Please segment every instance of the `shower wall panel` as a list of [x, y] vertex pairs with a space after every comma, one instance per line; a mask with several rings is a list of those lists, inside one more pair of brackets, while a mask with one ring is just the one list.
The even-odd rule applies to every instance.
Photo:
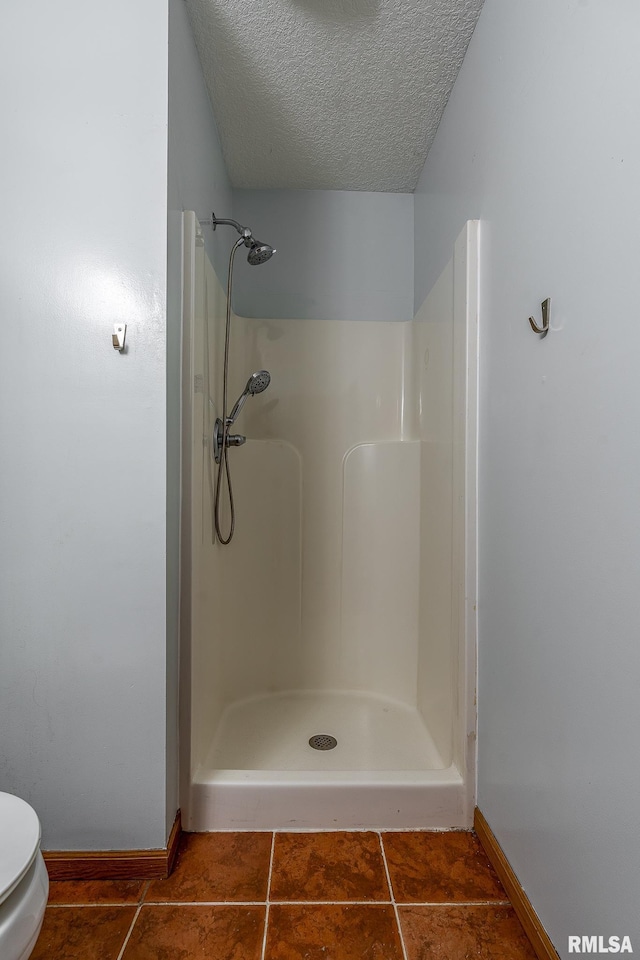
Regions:
[[422, 545], [418, 614], [421, 642], [418, 669], [418, 704], [442, 756], [451, 758], [453, 733], [456, 660], [452, 645], [452, 601], [453, 455], [452, 436], [453, 414], [453, 261], [450, 261], [417, 314], [413, 324], [413, 363], [419, 410], [418, 425], [420, 448], [420, 536]]
[[219, 635], [225, 699], [231, 701], [299, 686], [298, 664], [301, 650], [301, 563], [300, 538], [301, 516], [301, 459], [297, 450], [284, 440], [252, 440], [234, 454], [233, 481], [237, 515], [236, 533], [229, 546], [214, 549], [225, 554], [217, 558], [223, 601], [214, 625]]
[[362, 444], [351, 449], [344, 461], [341, 632], [341, 668], [348, 685], [376, 691], [415, 706], [417, 696], [418, 620], [420, 580], [420, 444], [416, 441], [388, 441]]
[[477, 495], [477, 363], [479, 222], [469, 220], [456, 241], [452, 257], [417, 313], [412, 325], [412, 355], [420, 444], [420, 511], [421, 545], [419, 617], [418, 706], [443, 760], [454, 763], [473, 788], [475, 781], [476, 708], [475, 703], [477, 599], [476, 515]]
[[191, 510], [191, 574], [190, 597], [182, 596], [183, 605], [190, 600], [190, 625], [192, 641], [190, 645], [191, 704], [190, 775], [208, 750], [211, 732], [217, 724], [225, 704], [224, 678], [222, 668], [222, 647], [217, 626], [218, 613], [221, 608], [222, 586], [216, 548], [213, 543], [210, 497], [212, 475], [209, 471], [209, 449], [207, 443], [210, 421], [210, 414], [207, 356], [214, 353], [213, 334], [217, 337], [224, 320], [225, 296], [205, 251], [203, 241], [194, 239], [195, 218], [192, 213], [185, 213], [185, 252], [187, 263], [183, 310], [186, 322], [182, 348], [189, 353], [183, 356], [183, 386], [186, 409], [190, 398], [192, 411], [191, 421], [184, 425], [183, 445], [190, 447], [183, 457], [190, 462], [190, 471], [183, 472], [183, 497], [189, 497]]
[[[398, 442], [402, 434], [404, 380], [403, 361], [406, 325], [381, 322], [257, 320], [235, 318], [238, 340], [247, 346], [243, 378], [250, 370], [265, 367], [273, 374], [270, 389], [247, 405], [245, 425], [248, 435], [265, 443], [287, 443], [298, 452], [301, 472], [300, 554], [301, 584], [301, 624], [299, 645], [287, 649], [288, 668], [276, 683], [279, 688], [363, 690], [394, 696], [415, 704], [415, 656], [389, 657], [389, 641], [382, 621], [369, 631], [366, 643], [364, 624], [371, 623], [372, 597], [360, 588], [356, 601], [349, 591], [359, 581], [382, 586], [389, 565], [406, 572], [407, 585], [414, 578], [417, 537], [408, 536], [404, 545], [400, 531], [417, 526], [418, 460]], [[387, 590], [387, 623], [413, 619], [403, 608], [409, 585], [398, 592]], [[247, 501], [263, 481], [240, 450], [234, 458], [235, 476], [252, 471], [247, 480]], [[396, 519], [393, 545], [374, 533], [385, 515]], [[410, 652], [415, 646], [417, 616], [402, 641]], [[275, 656], [288, 638], [282, 633], [270, 637]], [[249, 522], [242, 499], [238, 499], [239, 530]], [[360, 616], [361, 629], [350, 629]], [[399, 473], [402, 479], [400, 490], [394, 482]], [[273, 536], [287, 535], [284, 528]], [[292, 605], [292, 596], [282, 600]], [[387, 519], [385, 530], [394, 524]]]
[[[465, 232], [458, 250], [413, 322], [232, 319], [229, 401], [232, 405], [251, 372], [266, 367], [273, 377], [268, 390], [248, 400], [235, 428], [250, 439], [230, 454], [237, 516], [234, 540], [223, 547], [212, 537], [212, 502], [214, 477], [209, 451], [212, 423], [220, 412], [225, 296], [201, 247], [199, 266], [203, 279], [197, 287], [193, 363], [195, 397], [193, 441], [194, 563], [192, 771], [200, 766], [200, 783], [206, 783], [207, 758], [224, 710], [234, 704], [220, 728], [235, 714], [268, 711], [260, 698], [306, 690], [324, 696], [344, 696], [347, 691], [393, 699], [418, 710], [434, 743], [437, 764], [425, 758], [425, 770], [446, 767], [473, 775], [465, 742], [476, 726], [465, 684], [473, 684], [474, 657], [467, 658], [465, 627], [465, 488], [466, 344], [458, 321], [466, 317]], [[456, 306], [462, 284], [464, 311]], [[249, 708], [240, 702], [255, 699]]]

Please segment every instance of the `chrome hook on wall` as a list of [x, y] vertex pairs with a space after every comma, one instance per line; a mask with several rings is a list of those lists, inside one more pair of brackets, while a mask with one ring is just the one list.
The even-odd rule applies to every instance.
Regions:
[[544, 337], [548, 334], [550, 327], [550, 308], [551, 298], [547, 298], [542, 303], [542, 327], [539, 327], [536, 323], [533, 317], [529, 317], [529, 323], [534, 332]]

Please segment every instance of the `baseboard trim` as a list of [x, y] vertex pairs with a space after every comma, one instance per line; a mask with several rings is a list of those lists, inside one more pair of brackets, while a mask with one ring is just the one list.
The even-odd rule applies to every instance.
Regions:
[[528, 937], [539, 960], [559, 960], [559, 956], [534, 909], [482, 812], [476, 806], [474, 814], [474, 829], [485, 852], [501, 881], [516, 913]]
[[172, 871], [177, 853], [182, 830], [180, 809], [178, 809], [166, 848], [150, 850], [100, 851], [44, 851], [43, 855], [51, 881], [68, 880], [122, 880], [167, 878]]

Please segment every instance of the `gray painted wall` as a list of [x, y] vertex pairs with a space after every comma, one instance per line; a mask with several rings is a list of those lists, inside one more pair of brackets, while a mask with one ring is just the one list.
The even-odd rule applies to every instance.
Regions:
[[277, 255], [266, 264], [254, 267], [248, 265], [244, 256], [237, 255], [234, 277], [234, 309], [241, 315], [252, 317], [346, 320], [373, 320], [404, 321], [413, 317], [413, 195], [407, 194], [336, 191], [246, 190], [234, 189], [233, 194], [233, 217], [251, 228], [255, 236], [277, 248]]
[[[419, 305], [445, 262], [465, 219], [481, 217], [481, 310], [479, 744], [479, 803], [561, 954], [566, 958], [568, 934], [629, 935], [640, 950], [637, 810], [640, 773], [628, 747], [640, 724], [638, 616], [640, 434], [638, 430], [640, 329], [638, 322], [638, 215], [640, 211], [640, 57], [640, 8], [627, 0], [591, 4], [583, 0], [487, 0], [420, 182], [416, 197], [416, 301]], [[532, 333], [526, 319], [551, 295], [553, 331], [542, 342]]]
[[[224, 162], [216, 125], [201, 69], [184, 0], [169, 0], [169, 208], [172, 213], [193, 209], [201, 220], [209, 218], [213, 210], [220, 217], [232, 217], [232, 193]], [[214, 232], [209, 228], [203, 228], [208, 253], [218, 276], [226, 283], [228, 252], [232, 242], [237, 235], [228, 228]], [[180, 258], [180, 277], [183, 264]]]
[[[114, 0], [100, 8], [80, 0], [33, 0], [5, 8], [0, 43], [0, 86], [10, 103], [2, 116], [5, 147], [0, 153], [3, 222], [0, 240], [0, 285], [4, 334], [0, 360], [0, 448], [3, 452], [0, 509], [0, 788], [30, 800], [42, 818], [44, 847], [57, 849], [162, 847], [175, 810], [166, 810], [166, 587], [165, 288], [166, 278], [167, 4], [161, 0]], [[119, 355], [110, 344], [115, 321], [128, 323], [127, 353]]]

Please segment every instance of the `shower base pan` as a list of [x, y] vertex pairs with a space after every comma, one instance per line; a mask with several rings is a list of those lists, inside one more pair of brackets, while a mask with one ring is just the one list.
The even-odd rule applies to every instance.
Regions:
[[[188, 829], [195, 831], [227, 830], [427, 829], [470, 826], [471, 808], [464, 782], [455, 764], [446, 766], [417, 710], [386, 698], [357, 693], [297, 692], [270, 695], [234, 703], [223, 713], [207, 761], [198, 769], [191, 788]], [[337, 739], [337, 747], [326, 750], [313, 749], [308, 741], [319, 734]]]

